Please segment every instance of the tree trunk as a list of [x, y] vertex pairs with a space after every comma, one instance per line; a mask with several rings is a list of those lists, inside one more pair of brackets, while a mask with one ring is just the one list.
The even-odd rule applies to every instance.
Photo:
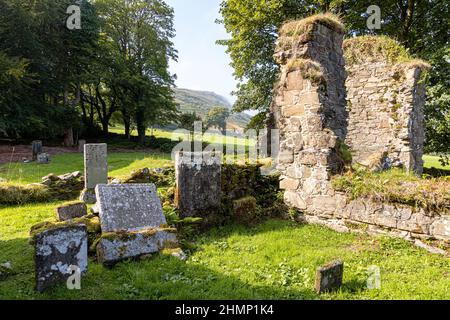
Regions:
[[67, 147], [73, 147], [74, 145], [74, 139], [73, 132], [73, 128], [69, 128], [65, 130], [64, 137], [64, 146]]
[[129, 141], [131, 138], [131, 117], [127, 115], [123, 110], [122, 112], [122, 117], [125, 131], [125, 135]]

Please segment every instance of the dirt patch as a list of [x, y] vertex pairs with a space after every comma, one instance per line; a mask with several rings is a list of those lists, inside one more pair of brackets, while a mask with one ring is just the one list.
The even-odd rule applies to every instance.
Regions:
[[[0, 164], [3, 164], [13, 162], [21, 162], [25, 160], [31, 160], [32, 156], [31, 149], [31, 145], [0, 145]], [[47, 147], [43, 146], [43, 152], [48, 154], [53, 155], [68, 153], [77, 153], [78, 151], [77, 147], [72, 148], [66, 147]]]

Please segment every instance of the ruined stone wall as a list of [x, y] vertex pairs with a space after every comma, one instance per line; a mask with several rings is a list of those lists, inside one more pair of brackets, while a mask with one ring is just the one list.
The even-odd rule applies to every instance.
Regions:
[[347, 109], [349, 114], [348, 131], [345, 141], [352, 151], [353, 162], [371, 166], [370, 162], [384, 157], [387, 166], [402, 167], [415, 172], [421, 175], [423, 168], [423, 161], [424, 123], [423, 109], [425, 102], [425, 85], [419, 81], [422, 73], [420, 67], [404, 64], [398, 64], [392, 65], [386, 61], [372, 61], [368, 59], [365, 63], [359, 63], [353, 64], [347, 60], [346, 69], [348, 73], [346, 84], [347, 90]]
[[288, 27], [281, 30], [275, 57], [281, 67], [280, 81], [275, 89], [274, 100], [270, 111], [280, 132], [280, 148], [276, 165], [281, 174], [281, 188], [285, 190], [285, 203], [303, 211], [305, 221], [327, 225], [341, 231], [347, 231], [349, 224], [363, 224], [369, 231], [389, 233], [407, 238], [450, 240], [450, 216], [405, 206], [386, 204], [376, 200], [366, 199], [352, 200], [345, 194], [334, 190], [331, 184], [331, 176], [342, 171], [346, 160], [341, 148], [349, 144], [358, 162], [374, 153], [386, 151], [392, 162], [420, 172], [422, 167], [423, 121], [424, 86], [419, 83], [420, 71], [412, 65], [397, 69], [381, 62], [368, 65], [361, 64], [348, 66], [346, 71], [343, 50], [343, 29], [320, 21], [310, 19], [306, 22], [291, 22]]
[[343, 33], [332, 29], [322, 24], [312, 24], [307, 27], [307, 37], [287, 36], [280, 40], [276, 56], [281, 65], [282, 73], [280, 82], [276, 90], [276, 97], [272, 109], [277, 127], [280, 131], [280, 148], [278, 168], [283, 174], [281, 187], [286, 189], [285, 198], [287, 203], [304, 210], [311, 205], [320, 197], [331, 197], [329, 175], [342, 169], [343, 164], [336, 151], [339, 143], [346, 137], [347, 115], [345, 107], [345, 80], [346, 76], [342, 49]]

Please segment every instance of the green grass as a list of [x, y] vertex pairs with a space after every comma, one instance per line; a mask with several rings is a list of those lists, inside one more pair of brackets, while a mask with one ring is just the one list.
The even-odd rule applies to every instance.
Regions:
[[[211, 143], [234, 144], [240, 146], [248, 146], [253, 143], [254, 143], [252, 139], [237, 138], [225, 136], [221, 136], [220, 134], [212, 133], [205, 133], [203, 136], [203, 141], [207, 143]], [[178, 132], [159, 129], [148, 129], [146, 133], [149, 136], [153, 134], [156, 138], [161, 138], [172, 139], [176, 141], [180, 139], [184, 140], [189, 139], [189, 135]], [[109, 129], [110, 133], [120, 134], [124, 134], [124, 130], [123, 127], [118, 126]], [[137, 132], [133, 131], [131, 136], [137, 136]]]
[[436, 156], [426, 155], [423, 157], [424, 163], [424, 167], [427, 168], [433, 168], [439, 169], [450, 170], [450, 166], [442, 166], [441, 162], [439, 160], [439, 156]]
[[[0, 166], [0, 177], [12, 183], [23, 183], [21, 184], [40, 182], [42, 177], [50, 173], [53, 173], [58, 175], [70, 172], [79, 171], [83, 172], [84, 168], [83, 159], [83, 154], [69, 153], [60, 155], [53, 156], [50, 164], [46, 165], [31, 163], [11, 163]], [[129, 153], [110, 153], [108, 156], [109, 176], [114, 177], [119, 177], [127, 175], [134, 169], [141, 169], [146, 167], [151, 168], [161, 167], [171, 163], [170, 155], [166, 154], [161, 154], [138, 152], [131, 152]]]
[[[171, 257], [159, 255], [148, 261], [122, 263], [109, 270], [90, 260], [88, 275], [82, 279], [82, 291], [68, 291], [64, 285], [40, 295], [33, 290], [33, 249], [28, 243], [28, 230], [34, 223], [53, 219], [55, 203], [50, 204], [0, 208], [0, 262], [11, 261], [15, 273], [0, 284], [0, 299], [319, 299], [447, 299], [450, 295], [450, 259], [430, 254], [402, 240], [380, 238], [351, 234], [341, 234], [322, 227], [310, 225], [299, 225], [288, 221], [271, 220], [254, 228], [231, 226], [215, 229], [199, 237], [196, 242], [197, 247], [185, 263]], [[337, 258], [343, 259], [345, 266], [344, 285], [340, 291], [319, 296], [313, 292], [315, 270], [319, 266]], [[370, 290], [366, 289], [367, 267], [377, 265], [381, 270], [381, 290]]]

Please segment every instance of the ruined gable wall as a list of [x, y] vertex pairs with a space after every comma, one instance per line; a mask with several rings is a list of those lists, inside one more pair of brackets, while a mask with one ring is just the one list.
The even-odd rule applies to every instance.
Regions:
[[399, 64], [393, 65], [385, 61], [374, 61], [369, 59], [363, 63], [347, 63], [346, 68], [348, 75], [346, 82], [347, 92], [347, 108], [349, 115], [347, 136], [345, 141], [352, 151], [354, 163], [368, 164], [373, 159], [379, 159], [386, 155], [389, 163], [394, 166], [406, 168], [420, 174], [423, 170], [423, 162], [424, 122], [423, 109], [425, 102], [425, 86], [419, 81], [422, 73], [420, 67]]
[[[390, 66], [379, 63], [354, 65], [346, 68], [350, 76], [346, 77], [342, 46], [343, 31], [315, 20], [306, 26], [303, 22], [293, 28], [296, 32], [281, 32], [275, 56], [281, 67], [280, 81], [275, 89], [274, 100], [271, 110], [276, 126], [280, 131], [280, 148], [277, 161], [277, 167], [281, 173], [280, 187], [285, 190], [285, 203], [303, 211], [305, 221], [326, 225], [340, 231], [349, 231], [348, 224], [361, 224], [367, 227], [366, 231], [387, 233], [407, 238], [450, 240], [450, 216], [402, 205], [395, 205], [369, 199], [352, 200], [344, 193], [335, 191], [331, 184], [331, 176], [343, 168], [344, 160], [339, 147], [344, 142], [353, 146], [357, 160], [372, 152], [388, 147], [389, 155], [409, 168], [420, 168], [423, 142], [422, 109], [424, 98], [424, 87], [419, 83], [420, 73], [414, 66], [407, 66], [398, 73]], [[348, 87], [348, 100], [352, 106], [346, 107], [346, 83]], [[402, 106], [396, 110], [388, 108], [397, 103]]]
[[342, 50], [343, 33], [318, 23], [314, 23], [308, 26], [305, 34], [301, 37], [286, 35], [279, 43], [276, 57], [282, 66], [282, 73], [280, 82], [276, 90], [276, 96], [273, 111], [277, 127], [280, 131], [280, 153], [278, 167], [283, 175], [282, 187], [286, 189], [285, 199], [290, 204], [303, 209], [313, 204], [317, 196], [329, 197], [333, 196], [329, 178], [332, 173], [340, 170], [343, 164], [336, 151], [339, 141], [345, 139], [347, 115], [345, 108], [345, 71]]

